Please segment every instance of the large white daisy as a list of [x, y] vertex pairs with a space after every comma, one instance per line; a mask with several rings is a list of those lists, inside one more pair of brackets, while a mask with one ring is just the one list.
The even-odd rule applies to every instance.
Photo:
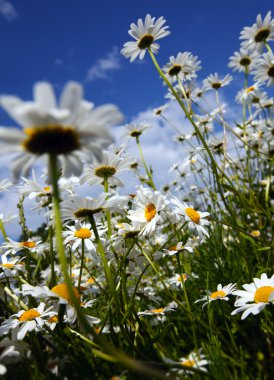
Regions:
[[119, 123], [122, 119], [122, 115], [115, 105], [109, 104], [94, 108], [93, 104], [83, 100], [83, 89], [80, 83], [70, 82], [65, 86], [58, 105], [52, 86], [46, 82], [39, 82], [34, 85], [34, 101], [24, 101], [15, 96], [1, 96], [0, 104], [22, 128], [0, 127], [0, 141], [1, 153], [16, 153], [15, 157], [11, 162], [11, 168], [16, 179], [21, 175], [27, 175], [32, 164], [41, 156], [53, 154], [57, 155], [65, 177], [72, 175], [79, 175], [82, 170], [82, 160], [90, 161], [94, 156], [100, 159], [102, 153], [102, 149], [110, 144], [112, 140], [108, 129], [110, 125]]
[[234, 315], [238, 313], [243, 311], [241, 318], [243, 320], [250, 314], [256, 315], [262, 311], [265, 307], [271, 303], [274, 304], [274, 273], [269, 280], [267, 276], [264, 272], [260, 278], [254, 278], [253, 283], [249, 284], [244, 284], [243, 287], [246, 290], [237, 290], [233, 292], [233, 295], [239, 296], [235, 302], [234, 306], [237, 307], [231, 314]]
[[144, 58], [147, 48], [151, 49], [152, 53], [157, 53], [160, 46], [156, 43], [154, 41], [164, 37], [171, 33], [168, 30], [167, 32], [168, 26], [163, 26], [166, 21], [163, 17], [158, 18], [155, 22], [155, 17], [152, 18], [149, 14], [147, 14], [144, 23], [142, 19], [138, 19], [137, 25], [133, 23], [130, 26], [131, 29], [127, 32], [136, 40], [134, 41], [126, 42], [123, 46], [121, 52], [126, 58], [130, 58], [131, 62], [135, 60], [139, 55], [140, 60]]
[[265, 43], [271, 40], [274, 40], [274, 19], [271, 18], [271, 10], [266, 15], [263, 20], [261, 14], [257, 15], [256, 22], [250, 27], [244, 27], [240, 34], [240, 39], [243, 40], [242, 47], [247, 48], [251, 50], [258, 49], [256, 50], [261, 50]]

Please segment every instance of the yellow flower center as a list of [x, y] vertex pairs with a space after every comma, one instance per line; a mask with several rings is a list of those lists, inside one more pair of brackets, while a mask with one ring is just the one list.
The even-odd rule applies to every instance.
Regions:
[[13, 268], [14, 266], [14, 264], [8, 263], [4, 264], [1, 264], [2, 267], [9, 268]]
[[253, 237], [259, 237], [260, 235], [260, 231], [258, 230], [254, 230], [250, 232], [250, 235]]
[[193, 360], [186, 360], [182, 362], [181, 361], [181, 365], [185, 366], [192, 367], [195, 365], [195, 361]]
[[[68, 301], [70, 303], [72, 303], [72, 301], [70, 297], [69, 292], [67, 285], [63, 283], [55, 286], [51, 289], [51, 293], [52, 292]], [[78, 301], [79, 299], [80, 301], [80, 295], [78, 291], [74, 286], [73, 288], [74, 294]]]
[[210, 298], [213, 299], [222, 298], [226, 296], [226, 293], [224, 291], [220, 290], [221, 291], [218, 291], [211, 293]]
[[51, 192], [51, 187], [49, 186], [44, 187], [43, 189], [46, 193]]
[[58, 125], [50, 125], [46, 126], [42, 126], [29, 128], [25, 128], [24, 131], [27, 137], [22, 143], [24, 149], [31, 153], [40, 155], [43, 154], [67, 154], [79, 149], [80, 149], [80, 142], [78, 134], [73, 127]]
[[32, 241], [27, 241], [19, 243], [24, 247], [28, 248], [32, 248], [36, 247], [36, 243]]
[[86, 239], [91, 237], [91, 231], [87, 228], [82, 228], [80, 229], [75, 231], [74, 236], [81, 239]]
[[161, 308], [157, 309], [153, 309], [149, 311], [156, 314], [161, 313], [164, 311], [164, 308]]
[[156, 208], [154, 204], [148, 204], [150, 205], [146, 206], [145, 211], [145, 217], [148, 222], [149, 222], [155, 217], [156, 213]]
[[31, 309], [26, 311], [19, 317], [19, 321], [21, 322], [25, 322], [33, 320], [41, 315], [36, 309]]
[[47, 320], [49, 321], [47, 322], [52, 323], [58, 323], [58, 317], [57, 316], [53, 316]]
[[267, 303], [269, 302], [269, 298], [272, 292], [274, 292], [274, 287], [270, 286], [264, 286], [259, 288], [258, 288], [255, 293], [254, 297], [254, 301], [257, 303], [264, 302], [262, 303]]
[[183, 274], [182, 276], [179, 275], [177, 279], [178, 282], [182, 282], [182, 280], [185, 281], [187, 280], [187, 275]]
[[191, 220], [193, 222], [196, 224], [199, 224], [200, 220], [200, 216], [199, 213], [192, 208], [188, 207], [190, 208], [186, 208], [185, 211], [188, 216]]
[[246, 89], [246, 93], [249, 93], [255, 90], [255, 86], [251, 86]]
[[173, 246], [170, 246], [168, 250], [171, 251], [176, 251], [177, 250], [177, 246], [175, 245], [171, 245]]
[[87, 283], [91, 284], [95, 282], [96, 281], [92, 278], [89, 278], [87, 281]]

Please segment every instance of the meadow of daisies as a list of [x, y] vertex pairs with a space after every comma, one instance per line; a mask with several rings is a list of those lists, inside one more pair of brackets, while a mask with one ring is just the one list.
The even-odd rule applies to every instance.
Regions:
[[[274, 57], [271, 45], [274, 38], [274, 20], [269, 12], [265, 15], [258, 15], [252, 26], [244, 27], [240, 34], [241, 47], [228, 60], [227, 76], [221, 77], [216, 73], [204, 78], [200, 78], [201, 61], [190, 52], [180, 52], [170, 58], [160, 56], [159, 39], [172, 37], [163, 17], [157, 19], [148, 15], [129, 26], [131, 41], [124, 44], [121, 53], [132, 61], [148, 55], [163, 86], [164, 105], [155, 110], [155, 117], [162, 118], [166, 128], [173, 129], [175, 142], [187, 153], [185, 159], [172, 165], [173, 180], [159, 186], [142, 149], [143, 136], [151, 126], [146, 121], [123, 125], [123, 141], [113, 142], [110, 126], [121, 125], [123, 116], [116, 105], [108, 104], [97, 107], [84, 98], [81, 83], [67, 82], [58, 100], [49, 82], [35, 83], [33, 101], [25, 101], [13, 95], [1, 95], [0, 105], [14, 121], [14, 127], [0, 127], [0, 155], [9, 155], [11, 177], [0, 181], [1, 193], [16, 188], [18, 214], [10, 216], [0, 213], [0, 227], [2, 235], [0, 274], [0, 375], [7, 379], [182, 379], [271, 379], [274, 372], [274, 273], [273, 269], [274, 147], [273, 99], [270, 92], [274, 82]], [[222, 90], [233, 80], [232, 71], [242, 83], [234, 105], [238, 110], [237, 119], [232, 120], [223, 99]], [[28, 226], [29, 214], [25, 212], [26, 201], [32, 202], [32, 213], [41, 213], [44, 222], [31, 231]], [[166, 116], [169, 107], [176, 103], [181, 113], [181, 122], [175, 124]], [[15, 218], [22, 232], [15, 241], [7, 233], [7, 224]], [[122, 188], [132, 175], [138, 183], [134, 192], [129, 194]], [[126, 148], [134, 143], [138, 149], [138, 157], [131, 156]], [[41, 175], [32, 170], [38, 159], [43, 168]], [[98, 195], [92, 197], [94, 187], [99, 189]], [[83, 186], [88, 190], [87, 195], [81, 195]], [[191, 128], [191, 133], [185, 133], [185, 125]]]

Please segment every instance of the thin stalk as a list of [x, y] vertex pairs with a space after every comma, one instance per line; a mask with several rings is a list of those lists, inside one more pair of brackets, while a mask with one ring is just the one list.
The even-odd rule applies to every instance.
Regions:
[[81, 259], [80, 270], [78, 282], [78, 292], [80, 292], [81, 285], [81, 281], [83, 268], [84, 261], [85, 249], [84, 239], [82, 239], [81, 246]]
[[54, 259], [55, 261], [55, 255], [53, 243], [53, 230], [51, 226], [49, 228], [49, 235], [50, 253], [50, 258], [51, 276], [50, 283], [51, 287], [54, 287], [56, 284], [55, 266]]
[[50, 173], [52, 181], [53, 189], [53, 206], [55, 221], [55, 231], [57, 251], [58, 253], [60, 265], [63, 273], [65, 283], [68, 289], [69, 295], [76, 310], [79, 322], [86, 331], [90, 331], [90, 327], [81, 310], [79, 302], [75, 295], [74, 290], [68, 271], [68, 267], [63, 243], [62, 230], [62, 224], [60, 208], [59, 204], [60, 200], [58, 184], [57, 156], [56, 154], [50, 154], [49, 159], [49, 165]]
[[137, 145], [141, 160], [143, 164], [148, 177], [150, 181], [150, 184], [154, 191], [155, 189], [156, 191], [156, 187], [155, 185], [150, 171], [147, 166], [143, 153], [139, 139], [138, 135], [137, 137], [136, 135], [136, 141]]
[[3, 236], [6, 242], [7, 240], [8, 242], [8, 237], [5, 229], [4, 224], [1, 218], [0, 219], [0, 229]]
[[[111, 210], [107, 210], [106, 213], [108, 229], [108, 237], [109, 239], [112, 235], [111, 217], [110, 211]], [[104, 192], [107, 193], [108, 193], [109, 189], [108, 179], [106, 176], [104, 179]]]

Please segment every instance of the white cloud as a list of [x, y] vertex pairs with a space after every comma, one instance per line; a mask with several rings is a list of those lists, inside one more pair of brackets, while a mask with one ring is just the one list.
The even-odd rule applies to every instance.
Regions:
[[12, 21], [18, 17], [18, 14], [15, 9], [12, 3], [8, 1], [4, 0], [0, 0], [0, 14], [8, 21]]
[[97, 59], [97, 60], [89, 69], [86, 76], [85, 81], [89, 82], [93, 81], [97, 79], [108, 79], [109, 77], [109, 72], [115, 70], [120, 69], [121, 67], [120, 58], [120, 54], [118, 49], [115, 45], [113, 48], [105, 57]]
[[[176, 162], [178, 161], [182, 163], [187, 156], [188, 148], [174, 141], [173, 137], [177, 134], [170, 125], [164, 123], [162, 118], [153, 114], [153, 108], [140, 113], [131, 121], [134, 123], [139, 123], [146, 120], [152, 127], [144, 134], [140, 138], [142, 148], [147, 165], [152, 167], [153, 171], [153, 177], [157, 188], [159, 188], [172, 180], [174, 176], [168, 172], [169, 168]], [[170, 104], [169, 108], [164, 113], [169, 122], [173, 125], [183, 134], [187, 134], [192, 132], [192, 127], [185, 118], [183, 112], [175, 102]], [[130, 141], [126, 152], [139, 159], [139, 155], [138, 150], [134, 141]], [[114, 132], [117, 146], [121, 145], [121, 140], [122, 128], [116, 128], [111, 132]], [[130, 181], [127, 185], [127, 188], [132, 191], [137, 182]]]

